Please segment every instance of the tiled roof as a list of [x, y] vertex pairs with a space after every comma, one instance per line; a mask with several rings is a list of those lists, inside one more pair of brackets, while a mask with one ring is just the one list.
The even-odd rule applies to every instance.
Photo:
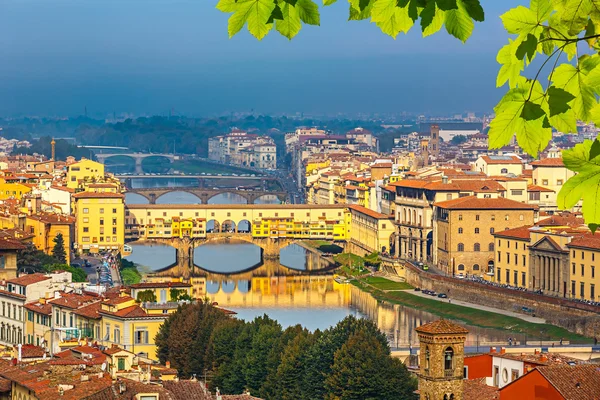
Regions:
[[190, 399], [199, 400], [211, 400], [214, 398], [208, 393], [203, 389], [200, 382], [197, 381], [182, 380], [178, 381], [164, 381], [163, 385], [165, 389], [169, 390], [172, 394], [176, 400], [192, 400]]
[[27, 247], [21, 243], [21, 242], [17, 240], [7, 239], [6, 238], [0, 240], [0, 250], [19, 250], [24, 249]]
[[116, 305], [127, 302], [133, 300], [134, 300], [131, 296], [125, 295], [127, 296], [122, 296], [112, 297], [104, 300], [103, 303], [105, 304], [112, 305]]
[[21, 354], [22, 358], [41, 358], [46, 354], [46, 350], [40, 346], [36, 346], [32, 344], [23, 344], [21, 348]]
[[89, 305], [79, 308], [72, 312], [76, 314], [84, 317], [90, 319], [100, 319], [101, 317], [99, 313], [102, 307], [102, 303], [98, 301]]
[[488, 386], [486, 383], [479, 379], [470, 380], [466, 379], [468, 380], [463, 380], [463, 398], [466, 400], [496, 400], [500, 399], [500, 393], [498, 388], [494, 386]]
[[534, 166], [555, 167], [564, 167], [564, 164], [562, 158], [558, 157], [560, 158], [547, 158], [531, 162], [530, 165]]
[[143, 282], [139, 283], [130, 285], [130, 288], [135, 289], [158, 288], [169, 288], [174, 287], [172, 288], [183, 287], [192, 287], [192, 285], [188, 283], [182, 282]]
[[0, 295], [11, 297], [18, 299], [24, 300], [27, 298], [25, 297], [27, 296], [12, 292], [0, 289]]
[[496, 237], [530, 240], [530, 231], [531, 225], [527, 225], [521, 227], [495, 232], [494, 235]]
[[584, 225], [585, 224], [584, 220], [581, 216], [569, 214], [570, 215], [554, 215], [548, 218], [542, 220], [537, 223], [538, 226], [546, 227], [547, 226], [571, 226], [571, 227]]
[[503, 192], [507, 190], [498, 182], [493, 180], [471, 179], [455, 179], [445, 183], [441, 180], [439, 176], [434, 176], [433, 180], [421, 179], [405, 179], [391, 184], [391, 186], [422, 189], [436, 191], [471, 191], [476, 193], [485, 192]]
[[73, 293], [63, 293], [60, 298], [48, 301], [53, 305], [72, 309], [76, 309], [92, 301], [97, 301], [98, 298], [86, 295], [79, 294]]
[[124, 199], [124, 195], [119, 193], [115, 193], [105, 192], [101, 193], [91, 192], [81, 192], [76, 194], [75, 193], [72, 197], [77, 199], [86, 198], [117, 198]]
[[32, 273], [34, 274], [23, 275], [19, 277], [10, 279], [7, 280], [7, 283], [17, 284], [18, 285], [25, 286], [36, 283], [51, 279], [50, 277], [40, 273]]
[[536, 368], [566, 400], [598, 400], [600, 397], [600, 367], [597, 365], [577, 365], [573, 366], [567, 365], [550, 365]]
[[75, 223], [75, 217], [67, 215], [54, 214], [48, 213], [44, 213], [40, 214], [36, 214], [27, 216], [27, 218], [39, 221], [46, 223], [55, 224], [64, 224], [69, 225]]
[[516, 210], [533, 210], [537, 209], [537, 206], [527, 204], [504, 198], [478, 198], [474, 196], [469, 196], [435, 203], [434, 205], [441, 208], [450, 209], [494, 209], [507, 210], [511, 209]]
[[420, 333], [431, 334], [467, 334], [470, 332], [463, 327], [445, 319], [441, 319], [418, 327], [417, 326], [416, 331]]
[[488, 164], [520, 164], [522, 163], [521, 159], [515, 156], [506, 156], [506, 158], [498, 159], [491, 158], [491, 157], [486, 155], [480, 157]]
[[37, 301], [35, 302], [33, 302], [25, 304], [24, 307], [27, 309], [41, 314], [50, 315], [52, 314], [52, 307], [49, 303], [42, 304]]
[[600, 250], [600, 234], [593, 234], [589, 233], [575, 237], [567, 244], [567, 247]]
[[149, 314], [144, 311], [141, 307], [137, 305], [133, 305], [114, 312], [103, 310], [98, 311], [102, 314], [105, 314], [115, 316], [121, 318], [165, 318], [168, 316], [165, 314]]
[[555, 192], [554, 190], [540, 186], [536, 185], [528, 185], [527, 190], [529, 192]]
[[349, 205], [348, 208], [364, 214], [376, 219], [389, 219], [393, 218], [392, 216], [380, 213], [372, 210], [360, 205]]

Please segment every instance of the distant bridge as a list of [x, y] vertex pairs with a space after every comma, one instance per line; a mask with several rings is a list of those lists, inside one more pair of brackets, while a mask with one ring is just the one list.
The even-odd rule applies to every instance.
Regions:
[[136, 174], [143, 174], [142, 162], [145, 158], [154, 157], [162, 157], [168, 159], [171, 163], [175, 161], [178, 157], [173, 154], [165, 153], [98, 153], [94, 155], [96, 156], [97, 161], [104, 164], [108, 158], [119, 156], [125, 156], [134, 159], [135, 163], [135, 170]]
[[240, 175], [223, 175], [199, 174], [191, 175], [165, 174], [145, 175], [147, 174], [135, 175], [115, 174], [115, 176], [121, 180], [138, 179], [214, 179], [243, 180], [278, 180], [278, 178], [270, 176], [258, 175], [253, 176], [249, 175], [244, 176]]
[[156, 204], [157, 199], [165, 194], [173, 192], [182, 192], [189, 193], [197, 197], [201, 204], [207, 204], [210, 199], [220, 194], [229, 193], [235, 194], [247, 200], [247, 204], [253, 204], [259, 198], [266, 195], [275, 195], [282, 202], [286, 202], [289, 193], [281, 191], [249, 190], [225, 189], [213, 189], [186, 187], [165, 187], [163, 188], [148, 188], [128, 189], [126, 193], [134, 193], [147, 198], [150, 204]]

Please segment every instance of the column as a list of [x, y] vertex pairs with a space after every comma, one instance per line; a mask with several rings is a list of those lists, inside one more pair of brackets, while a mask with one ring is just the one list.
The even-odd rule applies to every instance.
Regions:
[[427, 260], [427, 241], [425, 240], [421, 240], [421, 249], [422, 261], [426, 262]]
[[551, 259], [550, 257], [546, 257], [547, 269], [547, 290], [550, 291], [551, 291]]
[[552, 260], [553, 269], [552, 282], [552, 289], [555, 294], [557, 289], [556, 278], [558, 274], [558, 267], [557, 258], [553, 257]]
[[545, 290], [545, 284], [546, 280], [545, 273], [545, 258], [544, 256], [540, 256], [540, 269], [541, 287], [539, 287], [543, 290]]
[[396, 257], [400, 257], [401, 252], [400, 249], [400, 237], [398, 232], [395, 239], [395, 253]]

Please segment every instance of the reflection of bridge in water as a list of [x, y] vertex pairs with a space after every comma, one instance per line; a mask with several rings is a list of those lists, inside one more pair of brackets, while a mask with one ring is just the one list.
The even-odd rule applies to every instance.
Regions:
[[[224, 307], [309, 307], [313, 306], [348, 307], [350, 300], [350, 290], [349, 285], [335, 283], [332, 268], [311, 271], [307, 270], [297, 270], [282, 266], [277, 259], [264, 259], [261, 265], [246, 271], [227, 274], [211, 272], [194, 265], [193, 268], [183, 269], [176, 265], [159, 270], [147, 276], [147, 281], [168, 281], [174, 278], [182, 278], [193, 285], [192, 296], [196, 298], [202, 298], [206, 297]], [[315, 257], [311, 255], [309, 259]]]

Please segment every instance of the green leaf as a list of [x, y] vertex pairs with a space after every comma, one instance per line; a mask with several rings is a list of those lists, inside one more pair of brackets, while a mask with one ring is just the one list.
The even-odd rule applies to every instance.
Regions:
[[226, 13], [231, 13], [236, 11], [238, 6], [237, 1], [238, 0], [219, 0], [216, 7], [219, 10]]
[[[279, 5], [277, 3], [275, 7], [276, 8], [274, 8], [268, 21], [266, 22], [269, 23], [273, 23], [275, 19], [276, 20], [283, 20], [284, 18], [282, 11]], [[289, 4], [285, 3], [283, 3], [287, 5]]]
[[595, 233], [599, 225], [595, 223], [591, 223], [587, 225], [589, 226], [588, 227], [592, 233], [592, 234], [596, 234]]
[[545, 123], [546, 119], [544, 118], [540, 118], [536, 120], [525, 120], [522, 126], [516, 132], [517, 142], [522, 149], [533, 157], [537, 157], [538, 153], [547, 147], [548, 143], [552, 138], [552, 129]]
[[562, 89], [552, 86], [548, 87], [548, 101], [550, 113], [550, 117], [560, 114], [564, 113], [571, 109], [568, 103], [574, 99], [574, 96], [570, 93]]
[[297, 0], [296, 5], [296, 9], [301, 20], [303, 23], [311, 25], [320, 25], [320, 15], [318, 5], [311, 0]]
[[359, 10], [362, 11], [367, 8], [371, 1], [372, 0], [359, 0]]
[[458, 0], [436, 0], [435, 2], [440, 10], [446, 11], [456, 9], [458, 8], [457, 1]]
[[552, 116], [550, 116], [550, 122], [553, 127], [558, 131], [564, 133], [577, 133], [577, 120], [574, 113], [572, 109], [567, 110], [569, 111], [563, 113]]
[[479, 1], [480, 0], [463, 0], [463, 3], [467, 12], [472, 19], [479, 22], [483, 22], [485, 18], [484, 11]]
[[301, 22], [298, 14], [295, 7], [287, 3], [280, 3], [283, 16], [283, 19], [275, 21], [275, 26], [276, 30], [284, 36], [291, 40], [295, 36], [298, 34], [301, 29]]
[[569, 64], [562, 64], [555, 69], [552, 75], [553, 85], [558, 88], [563, 89], [575, 97], [571, 103], [571, 107], [575, 113], [575, 117], [587, 123], [591, 118], [590, 110], [597, 104], [593, 89], [586, 82], [585, 70], [581, 70]]
[[377, 24], [383, 32], [395, 38], [401, 32], [407, 33], [415, 23], [410, 17], [408, 7], [401, 8], [396, 6], [398, 0], [377, 0], [372, 9], [371, 20]]
[[530, 9], [535, 14], [537, 22], [542, 22], [548, 19], [553, 9], [552, 0], [530, 0]]
[[247, 22], [248, 29], [253, 36], [260, 40], [267, 34], [273, 25], [268, 22], [275, 7], [275, 3], [271, 0], [237, 0], [238, 6], [234, 14], [230, 17], [228, 26], [229, 36], [233, 37], [244, 25]]
[[515, 34], [526, 34], [538, 27], [538, 20], [536, 14], [531, 10], [523, 6], [518, 6], [501, 15], [500, 17], [508, 33]]
[[445, 16], [445, 12], [437, 7], [434, 2], [428, 2], [426, 7], [422, 10], [420, 15], [421, 19], [421, 25], [423, 38], [429, 36], [439, 31], [442, 27], [444, 22]]
[[600, 141], [597, 139], [595, 139], [591, 146], [589, 159], [593, 159], [600, 155]]
[[591, 140], [585, 140], [584, 142], [576, 145], [572, 148], [563, 151], [563, 162], [567, 168], [575, 172], [583, 173], [587, 172], [600, 171], [600, 159], [596, 158], [590, 158], [593, 141]]
[[473, 21], [467, 12], [462, 1], [463, 0], [457, 0], [457, 9], [452, 9], [445, 12], [445, 26], [448, 33], [462, 41], [464, 43], [470, 36], [474, 28], [474, 24]]
[[333, 4], [337, 2], [337, 0], [323, 0], [323, 2], [324, 6], [328, 6]]
[[353, 3], [357, 3], [359, 1], [357, 0], [351, 0], [350, 3], [349, 16], [349, 20], [362, 20], [367, 19], [371, 17], [372, 9], [374, 2], [369, 3], [368, 7], [361, 11], [357, 8], [359, 7], [353, 5]]
[[550, 34], [549, 28], [543, 28], [543, 29], [540, 35], [540, 38], [539, 43], [540, 41], [542, 47], [542, 51], [545, 55], [549, 56], [553, 53], [554, 49], [555, 46], [553, 40], [547, 40], [551, 37]]
[[592, 109], [590, 112], [590, 116], [591, 120], [596, 126], [600, 126], [600, 104], [596, 104]]
[[516, 56], [519, 60], [523, 60], [527, 54], [528, 61], [531, 61], [536, 51], [537, 46], [538, 42], [536, 37], [531, 34], [527, 34], [527, 38], [519, 45], [516, 52]]
[[496, 61], [502, 65], [497, 76], [496, 86], [501, 88], [508, 80], [510, 88], [514, 88], [522, 70], [524, 67], [524, 61], [517, 58], [516, 53], [519, 43], [509, 38], [509, 43], [501, 48], [497, 55]]
[[541, 118], [547, 114], [544, 111], [541, 106], [530, 101], [525, 101], [521, 114], [521, 118], [525, 119], [527, 121], [532, 121]]
[[509, 90], [494, 109], [496, 115], [490, 124], [490, 129], [488, 133], [489, 149], [495, 149], [500, 148], [508, 144], [514, 136], [516, 131], [524, 122], [522, 118], [520, 118], [528, 92], [523, 88], [520, 87]]

